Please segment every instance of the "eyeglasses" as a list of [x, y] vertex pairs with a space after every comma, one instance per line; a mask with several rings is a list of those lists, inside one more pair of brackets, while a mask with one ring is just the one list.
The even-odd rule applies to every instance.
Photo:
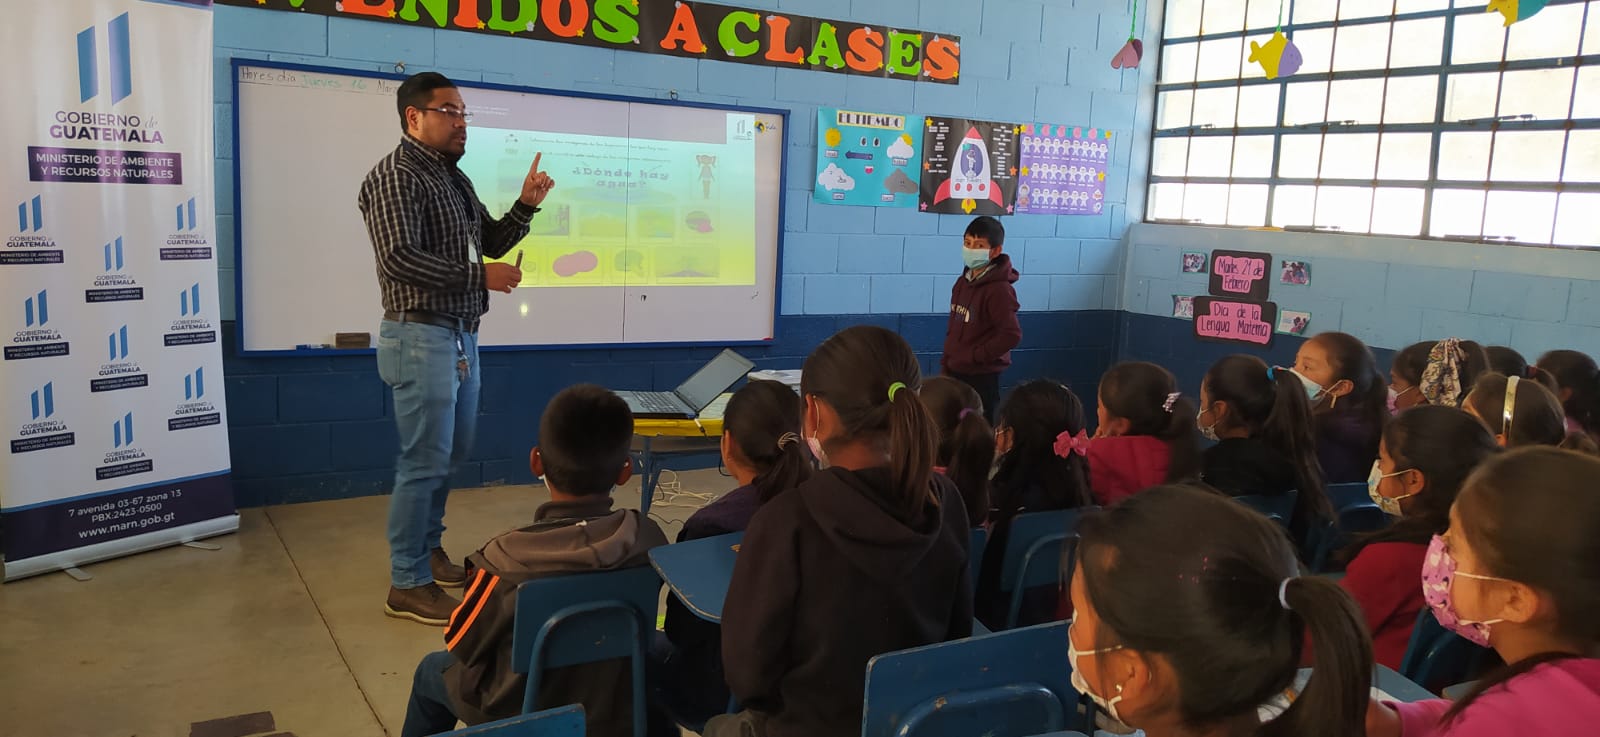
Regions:
[[473, 112], [452, 108], [443, 108], [419, 107], [418, 110], [436, 112], [458, 119], [464, 122], [470, 122], [474, 116]]

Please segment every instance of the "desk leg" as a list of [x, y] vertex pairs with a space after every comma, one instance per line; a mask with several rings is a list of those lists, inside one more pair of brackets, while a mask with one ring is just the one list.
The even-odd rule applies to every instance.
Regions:
[[647, 436], [643, 438], [643, 446], [641, 456], [641, 515], [648, 516], [650, 508], [657, 485], [659, 474], [651, 448], [652, 438]]

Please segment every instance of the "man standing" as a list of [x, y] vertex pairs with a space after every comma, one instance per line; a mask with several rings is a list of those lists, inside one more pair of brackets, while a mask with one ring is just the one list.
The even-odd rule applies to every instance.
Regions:
[[1010, 351], [1018, 345], [1022, 335], [1017, 314], [1019, 306], [1013, 284], [1021, 277], [1003, 250], [1005, 233], [1002, 224], [995, 217], [981, 216], [969, 223], [963, 238], [963, 272], [952, 288], [951, 307], [941, 362], [942, 372], [974, 388], [982, 400], [984, 416], [994, 423], [1000, 396], [1001, 373], [1011, 364]]
[[400, 452], [388, 523], [392, 585], [385, 607], [386, 615], [444, 627], [458, 602], [439, 587], [464, 585], [465, 573], [442, 550], [443, 518], [453, 465], [466, 458], [474, 440], [481, 377], [477, 341], [478, 320], [488, 309], [488, 289], [508, 293], [520, 283], [521, 269], [505, 263], [484, 263], [483, 257], [501, 258], [526, 236], [531, 219], [555, 182], [539, 170], [540, 155], [536, 154], [517, 201], [499, 221], [492, 218], [457, 163], [465, 151], [469, 113], [455, 84], [438, 73], [412, 75], [398, 88], [397, 107], [404, 135], [398, 147], [370, 171], [360, 189], [359, 204], [373, 245], [384, 310], [377, 346], [378, 373], [392, 389]]

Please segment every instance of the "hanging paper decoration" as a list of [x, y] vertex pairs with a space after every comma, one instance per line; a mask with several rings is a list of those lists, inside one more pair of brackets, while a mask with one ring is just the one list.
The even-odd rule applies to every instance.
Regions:
[[1280, 0], [1278, 24], [1272, 37], [1263, 45], [1254, 41], [1250, 42], [1251, 51], [1247, 60], [1261, 65], [1267, 79], [1275, 79], [1280, 76], [1291, 76], [1299, 69], [1303, 61], [1300, 51], [1282, 32], [1282, 21], [1284, 2]]
[[1489, 0], [1486, 12], [1500, 12], [1504, 18], [1504, 26], [1509, 26], [1516, 22], [1524, 20], [1537, 13], [1545, 7], [1547, 0]]
[[1111, 61], [1111, 66], [1116, 69], [1127, 69], [1136, 68], [1142, 59], [1143, 46], [1142, 41], [1136, 38], [1138, 11], [1137, 0], [1135, 0], [1133, 8], [1133, 18], [1130, 23], [1130, 31], [1128, 39]]

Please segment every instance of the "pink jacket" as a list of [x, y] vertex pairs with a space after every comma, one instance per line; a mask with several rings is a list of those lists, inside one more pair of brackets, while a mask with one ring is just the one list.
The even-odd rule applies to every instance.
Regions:
[[1452, 703], [1442, 699], [1406, 703], [1391, 703], [1402, 719], [1402, 737], [1504, 737], [1511, 735], [1573, 736], [1592, 733], [1600, 719], [1600, 658], [1570, 658], [1537, 666], [1529, 672], [1490, 689], [1448, 724], [1440, 724], [1439, 719]]

